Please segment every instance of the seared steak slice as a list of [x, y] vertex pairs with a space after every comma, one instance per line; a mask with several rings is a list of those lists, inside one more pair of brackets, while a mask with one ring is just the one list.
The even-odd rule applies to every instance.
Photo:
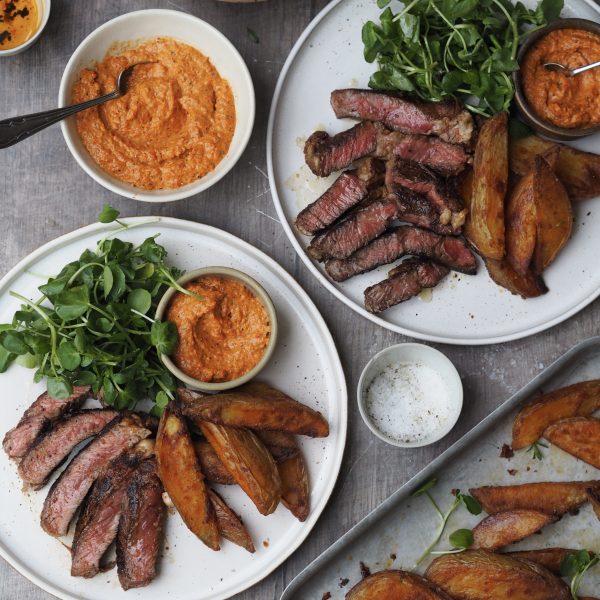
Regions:
[[371, 190], [379, 187], [383, 185], [385, 180], [385, 163], [380, 159], [372, 157], [365, 157], [356, 161], [355, 162], [355, 173], [359, 179], [366, 183], [368, 189]]
[[477, 267], [476, 258], [461, 238], [438, 235], [430, 231], [410, 226], [395, 227], [379, 237], [344, 260], [334, 259], [327, 262], [326, 269], [332, 279], [339, 282], [346, 280], [356, 275], [370, 271], [379, 266], [393, 262], [406, 255], [413, 255], [431, 259], [452, 269], [469, 274], [475, 274]]
[[412, 134], [405, 134], [398, 132], [382, 132], [378, 136], [378, 142], [375, 155], [380, 158], [386, 160], [396, 157], [415, 162], [431, 168], [445, 176], [455, 175], [461, 172], [470, 161], [471, 157], [461, 145], [447, 143], [436, 137]]
[[432, 231], [441, 235], [454, 235], [460, 232], [454, 230], [450, 224], [442, 224], [440, 221], [440, 214], [436, 207], [425, 197], [399, 185], [391, 184], [390, 190], [398, 206], [398, 219]]
[[3, 448], [10, 458], [19, 458], [23, 456], [38, 436], [50, 423], [66, 413], [77, 409], [90, 394], [91, 386], [76, 386], [68, 398], [61, 400], [54, 399], [46, 392], [40, 395], [26, 411], [16, 427], [7, 432], [3, 441]]
[[151, 455], [151, 450], [141, 445], [126, 452], [112, 461], [103, 471], [94, 484], [83, 505], [77, 521], [71, 550], [72, 554], [71, 575], [88, 578], [95, 576], [100, 570], [100, 561], [116, 537], [124, 500], [129, 482], [142, 461]]
[[123, 413], [111, 421], [90, 444], [75, 457], [52, 485], [45, 501], [41, 516], [41, 526], [49, 535], [57, 536], [66, 535], [70, 523], [78, 507], [82, 502], [95, 480], [109, 462], [150, 435], [151, 431], [144, 427], [139, 416], [129, 413]]
[[458, 232], [464, 223], [467, 212], [457, 194], [449, 188], [448, 184], [433, 172], [425, 167], [416, 163], [396, 158], [396, 159], [388, 161], [386, 172], [386, 185], [389, 191], [393, 191], [398, 185], [425, 196], [437, 209], [440, 216], [440, 221], [442, 225], [450, 224], [454, 232]]
[[348, 171], [339, 176], [331, 187], [315, 201], [300, 212], [295, 223], [297, 229], [304, 235], [312, 235], [330, 225], [349, 209], [366, 197], [368, 192], [366, 183], [361, 180], [352, 171]]
[[157, 473], [155, 459], [148, 459], [141, 464], [128, 485], [118, 529], [116, 550], [118, 575], [122, 588], [126, 590], [147, 585], [155, 578], [157, 571], [157, 563], [161, 545], [166, 509], [162, 499], [163, 487]]
[[356, 160], [370, 154], [376, 149], [377, 141], [377, 126], [370, 122], [362, 122], [347, 130], [332, 136], [323, 131], [317, 131], [312, 134], [305, 143], [304, 152], [306, 163], [314, 174], [323, 177], [329, 176], [332, 172], [346, 168]]
[[429, 260], [420, 258], [409, 258], [401, 263], [398, 267], [390, 271], [388, 278], [370, 287], [365, 290], [365, 308], [372, 313], [379, 313], [395, 305], [405, 301], [420, 293], [424, 288], [431, 288], [437, 285], [441, 279], [447, 275], [449, 271], [447, 267], [435, 263]]
[[35, 488], [43, 487], [52, 473], [68, 456], [75, 446], [90, 437], [97, 434], [113, 419], [118, 415], [117, 410], [93, 409], [78, 412], [65, 417], [40, 436], [25, 455], [19, 465], [19, 473], [23, 481]]
[[342, 89], [331, 92], [331, 105], [338, 118], [350, 117], [365, 120], [381, 122], [389, 128], [406, 133], [436, 135], [448, 142], [456, 144], [469, 144], [472, 138], [474, 126], [472, 115], [458, 101], [428, 102], [417, 100], [409, 100], [398, 95], [370, 90], [352, 89]]

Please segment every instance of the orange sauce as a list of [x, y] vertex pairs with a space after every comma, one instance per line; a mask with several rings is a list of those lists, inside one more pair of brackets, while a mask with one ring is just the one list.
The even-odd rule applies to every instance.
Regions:
[[18, 47], [27, 41], [35, 34], [38, 29], [40, 20], [40, 11], [36, 0], [0, 0], [0, 50], [6, 50]]

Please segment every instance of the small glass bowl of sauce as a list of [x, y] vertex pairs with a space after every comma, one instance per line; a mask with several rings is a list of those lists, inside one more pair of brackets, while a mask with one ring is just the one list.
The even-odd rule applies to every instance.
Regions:
[[24, 51], [37, 41], [49, 18], [51, 0], [0, 0], [0, 56], [11, 56]]

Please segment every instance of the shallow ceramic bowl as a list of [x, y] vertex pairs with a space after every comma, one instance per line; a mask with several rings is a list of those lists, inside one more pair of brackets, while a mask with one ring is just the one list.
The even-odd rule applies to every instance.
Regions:
[[113, 44], [147, 39], [157, 37], [171, 37], [194, 47], [207, 56], [223, 78], [229, 82], [234, 96], [236, 112], [236, 127], [228, 153], [212, 172], [196, 181], [179, 188], [152, 191], [142, 190], [111, 176], [98, 165], [87, 152], [78, 134], [75, 117], [64, 120], [61, 125], [63, 134], [69, 149], [81, 167], [95, 180], [109, 190], [125, 197], [151, 202], [166, 202], [190, 197], [211, 187], [229, 172], [237, 162], [247, 145], [253, 128], [255, 113], [255, 98], [252, 80], [246, 65], [239, 53], [227, 38], [215, 28], [195, 16], [174, 10], [151, 9], [128, 13], [109, 21], [90, 34], [78, 47], [67, 64], [61, 80], [58, 103], [61, 107], [70, 104], [72, 91], [81, 70], [103, 59]]
[[[512, 73], [515, 86], [515, 103], [523, 120], [536, 132], [552, 139], [563, 141], [578, 139], [600, 131], [600, 125], [589, 128], [562, 128], [554, 125], [544, 120], [537, 115], [530, 106], [524, 94], [520, 70]], [[580, 29], [600, 35], [600, 23], [580, 18], [569, 18], [567, 19], [559, 19], [529, 35], [519, 49], [517, 59], [520, 64], [533, 45], [550, 32], [559, 29]]]
[[[268, 344], [259, 362], [249, 371], [240, 377], [231, 381], [214, 383], [204, 382], [191, 377], [178, 368], [170, 357], [166, 355], [161, 355], [161, 360], [174, 376], [191, 388], [207, 392], [219, 392], [237, 387], [253, 379], [268, 363], [275, 348], [278, 329], [276, 313], [271, 299], [263, 287], [254, 279], [241, 271], [226, 267], [206, 267], [187, 272], [177, 282], [182, 286], [203, 276], [210, 275], [216, 275], [236, 280], [243, 284], [260, 300], [266, 311], [270, 322], [271, 330]], [[174, 295], [179, 292], [175, 289], [170, 287], [160, 301], [157, 307], [155, 318], [161, 321], [164, 317], [168, 306]]]
[[[411, 448], [421, 447], [437, 442], [450, 432], [456, 423], [461, 413], [463, 401], [463, 389], [460, 377], [452, 362], [443, 354], [437, 350], [427, 345], [415, 343], [405, 343], [388, 347], [377, 354], [367, 363], [360, 377], [357, 390], [357, 400], [360, 413], [366, 425], [377, 437], [390, 444], [398, 447]], [[428, 366], [440, 375], [447, 391], [447, 399], [449, 406], [449, 417], [445, 427], [433, 432], [427, 437], [422, 440], [413, 442], [402, 442], [390, 437], [377, 428], [371, 419], [365, 406], [367, 389], [375, 377], [381, 373], [389, 363], [420, 364]]]
[[38, 28], [31, 38], [17, 47], [5, 50], [0, 50], [0, 57], [6, 57], [18, 54], [28, 49], [38, 40], [46, 26], [48, 21], [51, 9], [51, 0], [37, 0], [39, 16]]

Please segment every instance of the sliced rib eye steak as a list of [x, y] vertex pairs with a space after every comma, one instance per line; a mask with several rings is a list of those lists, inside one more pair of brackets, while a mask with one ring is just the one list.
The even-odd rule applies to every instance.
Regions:
[[398, 208], [398, 219], [405, 222], [421, 227], [442, 235], [455, 235], [460, 232], [454, 230], [450, 224], [442, 224], [440, 221], [440, 213], [437, 208], [424, 196], [411, 191], [399, 185], [391, 184], [391, 195], [396, 201]]
[[77, 412], [64, 417], [40, 436], [25, 455], [19, 465], [19, 474], [24, 482], [35, 488], [42, 487], [56, 468], [58, 468], [76, 446], [88, 438], [97, 434], [113, 419], [118, 415], [117, 411], [105, 409], [92, 409]]

